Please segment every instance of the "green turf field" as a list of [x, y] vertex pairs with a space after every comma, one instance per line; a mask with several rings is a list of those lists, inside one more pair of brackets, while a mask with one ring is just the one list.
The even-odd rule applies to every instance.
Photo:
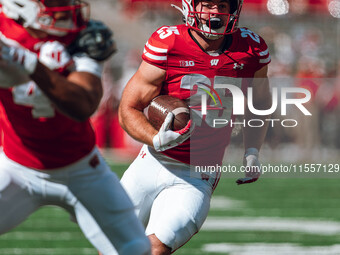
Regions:
[[[256, 183], [242, 186], [236, 186], [234, 178], [222, 178], [215, 192], [209, 216], [201, 231], [187, 244], [174, 254], [193, 255], [200, 254], [259, 255], [281, 255], [286, 254], [303, 255], [331, 255], [340, 254], [340, 211], [340, 188], [339, 179], [335, 178], [331, 179], [304, 178], [276, 179], [263, 178]], [[66, 255], [97, 254], [74, 223], [69, 222], [67, 213], [58, 208], [48, 207], [37, 212], [21, 225], [12, 231], [0, 237], [0, 255], [20, 254], [29, 255]], [[113, 169], [120, 175], [126, 169], [126, 165], [112, 165]]]

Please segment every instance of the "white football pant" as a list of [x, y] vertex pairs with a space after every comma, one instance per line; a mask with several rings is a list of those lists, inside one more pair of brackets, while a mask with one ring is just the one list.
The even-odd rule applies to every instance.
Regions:
[[135, 205], [137, 215], [146, 228], [146, 235], [155, 234], [160, 241], [174, 251], [186, 243], [194, 234], [198, 232], [206, 218], [210, 207], [210, 201], [213, 189], [216, 183], [216, 179], [211, 177], [207, 180], [201, 178], [200, 174], [195, 176], [190, 170], [189, 165], [181, 163], [161, 155], [148, 146], [144, 145], [141, 150], [139, 155], [124, 174], [121, 180], [121, 182]]
[[94, 247], [104, 255], [122, 254], [127, 255], [141, 255], [150, 254], [150, 246], [149, 241], [144, 232], [144, 228], [135, 215], [132, 203], [120, 183], [118, 178], [110, 169], [96, 148], [88, 156], [69, 166], [49, 171], [39, 171], [30, 169], [14, 162], [1, 153], [0, 160], [0, 235], [10, 230], [22, 222], [31, 214], [42, 206], [47, 205], [57, 205], [67, 210], [76, 220], [84, 234]]

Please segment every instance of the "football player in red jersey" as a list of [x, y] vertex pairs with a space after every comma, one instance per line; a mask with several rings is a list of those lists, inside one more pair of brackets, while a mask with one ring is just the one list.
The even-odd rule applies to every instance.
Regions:
[[[192, 166], [211, 166], [221, 165], [224, 152], [229, 142], [232, 129], [231, 125], [220, 128], [209, 127], [209, 111], [204, 118], [195, 119], [195, 128], [188, 132], [173, 132], [167, 128], [174, 117], [170, 112], [166, 118], [160, 131], [154, 129], [144, 115], [143, 111], [155, 96], [165, 94], [185, 100], [192, 106], [193, 98], [200, 94], [198, 88], [213, 91], [215, 85], [232, 84], [245, 93], [248, 86], [253, 86], [253, 104], [256, 109], [268, 109], [271, 105], [271, 96], [267, 76], [267, 66], [270, 61], [270, 55], [266, 44], [262, 38], [247, 28], [237, 28], [243, 0], [182, 0], [182, 8], [177, 7], [182, 13], [186, 24], [174, 26], [162, 26], [150, 38], [144, 47], [143, 61], [135, 74], [128, 83], [123, 94], [119, 110], [120, 124], [131, 136], [144, 143], [141, 152], [125, 173], [121, 181], [136, 207], [137, 215], [146, 227], [146, 232], [151, 242], [153, 255], [170, 254], [190, 240], [193, 235], [198, 232], [207, 216], [212, 193], [217, 184], [220, 173], [198, 174], [190, 170]], [[238, 184], [254, 182], [260, 177], [258, 154], [266, 133], [267, 125], [257, 128], [244, 126], [244, 143], [245, 147], [244, 164], [254, 170], [247, 172], [245, 177], [237, 180]], [[219, 95], [224, 103], [231, 99], [229, 91], [223, 90]], [[220, 109], [224, 116], [229, 116], [230, 120], [236, 120], [230, 110]], [[244, 115], [246, 121], [255, 117], [247, 108]], [[256, 119], [265, 119], [269, 116], [256, 116]], [[197, 110], [193, 113], [202, 116]], [[248, 80], [254, 80], [251, 85]]]
[[101, 75], [102, 65], [100, 61], [104, 60], [114, 52], [114, 45], [111, 31], [101, 22], [88, 20], [87, 11], [88, 6], [87, 2], [68, 0], [1, 0], [0, 13], [0, 116], [3, 133], [3, 152], [0, 157], [0, 234], [7, 232], [22, 222], [32, 213], [43, 205], [57, 205], [69, 211], [91, 243], [104, 255], [109, 254], [150, 254], [150, 243], [144, 232], [144, 228], [135, 215], [132, 203], [116, 176], [105, 162], [95, 145], [94, 132], [89, 121], [90, 115], [95, 111], [102, 96]]

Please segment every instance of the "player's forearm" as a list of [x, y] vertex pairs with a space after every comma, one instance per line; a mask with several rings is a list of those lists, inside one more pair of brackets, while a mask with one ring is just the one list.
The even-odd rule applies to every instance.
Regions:
[[[262, 116], [256, 115], [252, 113], [246, 107], [245, 116], [245, 122], [246, 124], [243, 130], [244, 145], [245, 149], [250, 148], [257, 148], [259, 151], [265, 139], [266, 134], [268, 129], [269, 123], [266, 119], [269, 119], [271, 115], [266, 115]], [[263, 110], [270, 108], [271, 104], [271, 101], [269, 97], [268, 99], [256, 105], [256, 109]], [[263, 126], [259, 125], [261, 127], [252, 127], [248, 125], [248, 121], [250, 120], [253, 119], [262, 120], [261, 125], [263, 122]]]
[[[31, 76], [31, 77], [45, 94], [54, 104], [56, 108], [69, 117], [78, 121], [84, 121], [94, 113], [99, 104], [102, 93], [102, 89], [97, 89], [91, 90], [91, 88], [88, 89], [75, 83], [78, 79], [69, 80], [63, 76], [56, 72], [51, 70], [42, 64], [38, 62], [35, 72]], [[88, 82], [100, 82], [100, 79], [90, 74], [82, 73], [83, 79], [91, 80]], [[77, 77], [77, 75], [73, 75], [73, 77]]]
[[[265, 121], [264, 122], [265, 124], [261, 127], [245, 127], [243, 133], [244, 141], [244, 145], [245, 149], [250, 148], [257, 148], [259, 151], [264, 141], [267, 131], [268, 127], [268, 123]], [[259, 119], [263, 119], [261, 118], [256, 118]], [[268, 115], [267, 118], [269, 117]], [[247, 119], [246, 122], [247, 124]]]
[[122, 127], [131, 137], [140, 142], [148, 145], [153, 147], [153, 138], [158, 132], [149, 122], [145, 116], [142, 111], [129, 106], [125, 106], [121, 104], [119, 108], [119, 122]]

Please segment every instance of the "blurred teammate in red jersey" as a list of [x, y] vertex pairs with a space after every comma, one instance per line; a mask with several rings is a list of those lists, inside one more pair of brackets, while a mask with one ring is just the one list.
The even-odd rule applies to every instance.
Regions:
[[3, 152], [0, 157], [0, 234], [7, 232], [19, 224], [40, 207], [46, 205], [58, 205], [70, 212], [90, 242], [103, 254], [150, 254], [150, 246], [142, 225], [135, 216], [132, 203], [116, 177], [99, 153], [95, 145], [95, 136], [88, 119], [97, 107], [102, 95], [101, 75], [102, 67], [101, 61], [110, 56], [114, 51], [112, 33], [102, 22], [88, 21], [87, 12], [88, 4], [82, 1], [60, 0], [2, 0], [0, 16], [0, 67], [1, 72], [0, 91], [0, 106], [1, 126], [3, 130]]
[[[154, 97], [164, 94], [170, 95], [187, 101], [191, 107], [196, 98], [202, 98], [198, 88], [213, 91], [215, 84], [234, 84], [245, 92], [248, 85], [245, 78], [260, 78], [252, 84], [255, 109], [268, 109], [271, 105], [271, 98], [267, 76], [267, 66], [271, 60], [267, 46], [262, 38], [247, 28], [237, 28], [243, 0], [183, 0], [181, 10], [186, 25], [164, 26], [158, 29], [150, 38], [144, 47], [143, 61], [138, 70], [128, 83], [123, 94], [119, 111], [121, 125], [131, 136], [145, 144], [141, 150], [140, 154], [125, 173], [121, 181], [136, 207], [137, 215], [146, 227], [146, 233], [151, 241], [153, 255], [170, 254], [183, 245], [200, 229], [208, 213], [211, 195], [219, 180], [219, 173], [214, 173], [195, 176], [189, 166], [221, 165], [224, 152], [229, 142], [232, 127], [214, 128], [208, 126], [210, 110], [204, 118], [196, 119], [194, 129], [193, 122], [189, 123], [190, 131], [174, 132], [167, 128], [173, 119], [173, 114], [169, 113], [160, 131], [154, 129], [144, 115], [143, 111]], [[247, 173], [246, 177], [237, 180], [238, 184], [249, 183], [257, 180], [260, 174], [258, 154], [266, 133], [267, 124], [259, 128], [244, 127], [244, 143], [245, 147], [244, 164], [256, 168], [253, 172]], [[230, 102], [230, 93], [226, 92], [219, 94], [223, 102]], [[221, 109], [223, 116], [234, 120], [230, 110]], [[245, 120], [255, 118], [253, 114], [246, 110]], [[195, 116], [203, 116], [196, 108]], [[269, 116], [255, 116], [264, 120]]]

